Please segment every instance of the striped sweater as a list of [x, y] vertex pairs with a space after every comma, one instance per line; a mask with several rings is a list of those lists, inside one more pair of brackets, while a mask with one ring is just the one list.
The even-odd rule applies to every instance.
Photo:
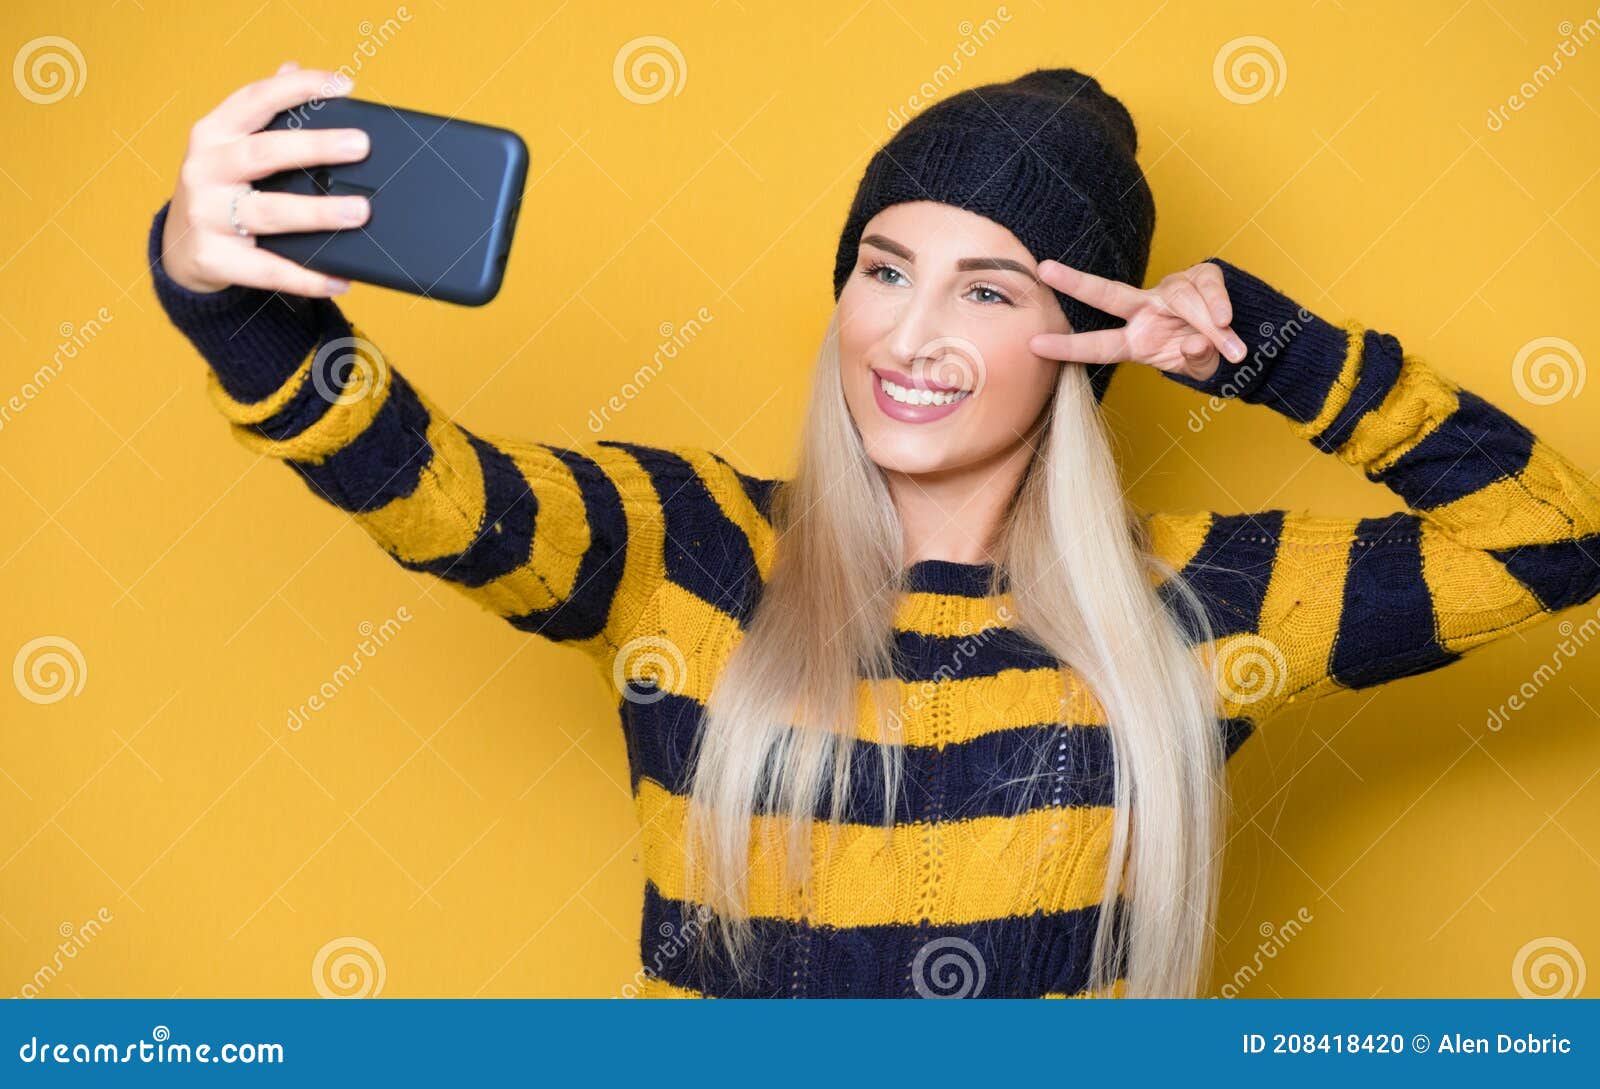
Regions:
[[[750, 617], [775, 553], [769, 507], [778, 481], [748, 474], [707, 449], [597, 441], [569, 447], [475, 434], [451, 420], [383, 359], [331, 301], [282, 297], [238, 286], [199, 296], [170, 281], [158, 261], [164, 209], [153, 224], [148, 253], [159, 302], [204, 358], [213, 399], [247, 448], [285, 461], [320, 499], [348, 513], [399, 565], [442, 579], [519, 629], [574, 647], [615, 682], [642, 838], [645, 883], [640, 942], [648, 996], [1071, 996], [1083, 994], [1108, 854], [1112, 795], [1109, 738], [1102, 709], [1076, 675], [1008, 625], [1008, 596], [984, 597], [988, 566], [928, 559], [906, 567], [895, 625], [898, 697], [908, 775], [902, 795], [886, 802], [865, 748], [847, 822], [831, 845], [817, 820], [815, 899], [801, 905], [776, 876], [781, 832], [767, 815], [754, 816], [749, 885], [762, 951], [755, 984], [740, 989], [716, 957], [703, 964], [686, 954], [698, 920], [688, 900], [682, 850], [689, 749], [715, 678]], [[1287, 418], [1294, 432], [1393, 491], [1406, 511], [1355, 520], [1284, 510], [1145, 514], [1149, 545], [1202, 594], [1213, 630], [1218, 700], [1229, 755], [1285, 703], [1428, 671], [1600, 593], [1600, 494], [1584, 473], [1506, 413], [1458, 386], [1380, 331], [1325, 322], [1252, 275], [1218, 259], [1250, 355], [1204, 381], [1168, 376], [1203, 393], [1265, 405]], [[857, 733], [863, 747], [882, 743], [863, 689]], [[1054, 755], [1051, 775], [1018, 781], [1044, 745]]]

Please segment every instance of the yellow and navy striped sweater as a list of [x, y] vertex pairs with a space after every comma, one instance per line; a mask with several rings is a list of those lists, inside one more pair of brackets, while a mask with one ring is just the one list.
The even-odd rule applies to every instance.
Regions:
[[[1108, 735], [1098, 701], [1039, 647], [1007, 626], [1007, 596], [984, 597], [988, 567], [930, 559], [907, 567], [895, 628], [908, 781], [900, 797], [886, 801], [870, 780], [877, 759], [851, 761], [863, 773], [841, 838], [827, 845], [817, 821], [816, 896], [803, 906], [777, 878], [781, 829], [756, 815], [749, 885], [763, 952], [755, 985], [741, 989], [721, 966], [685, 955], [698, 919], [686, 897], [682, 847], [690, 748], [714, 680], [750, 616], [774, 556], [770, 503], [778, 481], [747, 475], [711, 451], [599, 441], [574, 447], [480, 436], [449, 420], [351, 328], [332, 301], [292, 299], [234, 286], [212, 296], [189, 293], [166, 277], [158, 259], [164, 209], [152, 227], [149, 255], [158, 298], [207, 361], [214, 400], [248, 448], [286, 461], [322, 499], [346, 511], [401, 565], [445, 580], [519, 629], [576, 647], [617, 682], [647, 876], [640, 938], [648, 994], [679, 996], [912, 996], [938, 994], [955, 977], [964, 993], [985, 997], [1082, 995], [1107, 861], [1112, 793]], [[1289, 511], [1158, 513], [1145, 516], [1151, 547], [1201, 591], [1216, 635], [1215, 656], [1221, 724], [1230, 753], [1283, 703], [1427, 671], [1600, 592], [1600, 495], [1584, 473], [1506, 414], [1403, 351], [1393, 335], [1322, 321], [1255, 277], [1219, 260], [1249, 356], [1205, 381], [1171, 376], [1196, 390], [1265, 405], [1287, 417], [1296, 433], [1394, 491], [1407, 511], [1356, 520]], [[1053, 775], [1017, 781], [1044, 742], [1055, 755]], [[858, 734], [864, 745], [881, 744], [863, 689]], [[949, 955], [966, 963], [949, 977]]]

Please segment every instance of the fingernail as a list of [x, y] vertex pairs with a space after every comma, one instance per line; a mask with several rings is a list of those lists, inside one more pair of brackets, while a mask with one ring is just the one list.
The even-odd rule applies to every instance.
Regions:
[[348, 76], [342, 73], [335, 73], [329, 81], [330, 94], [345, 94], [354, 88], [353, 80]]
[[341, 202], [340, 210], [343, 221], [350, 224], [359, 224], [366, 220], [368, 213], [368, 203], [365, 197], [352, 197]]
[[334, 295], [346, 293], [351, 286], [349, 281], [335, 278], [328, 278], [326, 282], [328, 291]]
[[1237, 362], [1243, 359], [1247, 353], [1246, 346], [1237, 336], [1229, 338], [1227, 343], [1229, 356], [1233, 361]]
[[369, 151], [370, 141], [368, 136], [363, 130], [353, 130], [340, 138], [338, 146], [341, 153], [359, 157], [364, 155]]

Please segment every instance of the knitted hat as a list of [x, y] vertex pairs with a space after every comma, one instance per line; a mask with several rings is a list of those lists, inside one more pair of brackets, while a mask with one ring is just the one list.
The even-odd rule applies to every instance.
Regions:
[[[1091, 77], [1072, 69], [1037, 69], [1011, 81], [970, 88], [943, 99], [913, 118], [876, 152], [866, 168], [840, 238], [833, 277], [836, 301], [855, 265], [862, 228], [882, 208], [906, 201], [931, 200], [970, 210], [1008, 227], [1038, 261], [1049, 259], [1102, 276], [1142, 286], [1156, 217], [1152, 195], [1136, 159], [1137, 133], [1129, 111]], [[1075, 332], [1117, 327], [1122, 321], [1057, 291], [1056, 295]], [[1102, 400], [1116, 363], [1087, 365], [1096, 400]]]

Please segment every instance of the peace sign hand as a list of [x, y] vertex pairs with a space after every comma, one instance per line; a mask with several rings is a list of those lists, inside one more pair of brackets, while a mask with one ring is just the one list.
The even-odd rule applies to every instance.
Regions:
[[1246, 358], [1246, 345], [1230, 328], [1233, 313], [1220, 267], [1207, 261], [1168, 276], [1148, 291], [1098, 276], [1046, 259], [1036, 269], [1042, 282], [1097, 309], [1126, 320], [1121, 328], [1064, 334], [1038, 334], [1030, 339], [1030, 349], [1042, 357], [1081, 363], [1138, 362], [1203, 381], [1212, 377], [1223, 354], [1235, 364]]

